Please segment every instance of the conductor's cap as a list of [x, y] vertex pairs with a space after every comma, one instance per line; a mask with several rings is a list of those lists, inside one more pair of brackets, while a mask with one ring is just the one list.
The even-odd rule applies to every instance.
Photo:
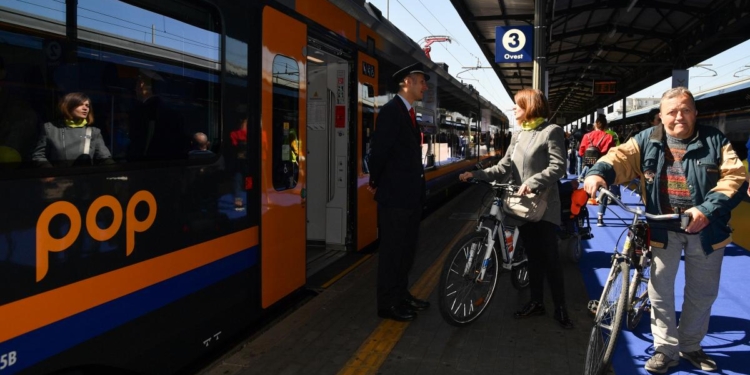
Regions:
[[400, 82], [406, 77], [411, 74], [420, 73], [424, 75], [425, 81], [429, 81], [430, 77], [425, 71], [424, 67], [422, 63], [416, 63], [411, 65], [410, 65], [399, 70], [393, 74], [393, 78], [395, 82]]

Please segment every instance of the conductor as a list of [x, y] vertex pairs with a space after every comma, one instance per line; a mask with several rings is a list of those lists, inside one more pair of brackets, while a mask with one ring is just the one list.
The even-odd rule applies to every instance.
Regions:
[[424, 169], [421, 156], [420, 131], [416, 121], [414, 102], [421, 100], [428, 87], [426, 82], [429, 78], [420, 62], [406, 67], [396, 72], [392, 77], [399, 85], [398, 94], [382, 107], [377, 118], [371, 143], [369, 191], [373, 193], [378, 204], [378, 219], [380, 242], [377, 281], [377, 299], [378, 317], [400, 321], [411, 321], [417, 316], [416, 312], [429, 307], [429, 302], [415, 298], [408, 291], [408, 275], [414, 260], [425, 193]]

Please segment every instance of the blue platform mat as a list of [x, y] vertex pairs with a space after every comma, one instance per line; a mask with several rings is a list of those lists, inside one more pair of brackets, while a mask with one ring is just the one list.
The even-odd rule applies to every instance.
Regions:
[[[679, 366], [670, 369], [667, 374], [750, 374], [750, 252], [732, 243], [726, 248], [723, 262], [719, 295], [713, 307], [708, 333], [702, 342], [702, 347], [706, 353], [715, 359], [719, 368], [717, 372], [707, 372], [695, 369], [688, 361], [682, 360]], [[595, 227], [598, 206], [588, 205], [594, 238], [583, 242], [585, 252], [579, 265], [591, 299], [599, 299], [610, 265], [610, 258], [615, 245], [632, 217], [617, 206], [610, 204], [604, 217], [605, 227]], [[644, 316], [637, 328], [631, 331], [625, 327], [620, 337], [613, 361], [613, 369], [617, 375], [642, 374], [650, 374], [644, 368], [644, 364], [654, 353], [649, 316]], [[681, 309], [684, 293], [684, 260], [676, 280], [675, 295], [678, 317]], [[640, 205], [638, 195], [631, 195], [631, 191], [623, 188], [622, 193], [623, 201], [630, 205]], [[590, 329], [591, 325], [584, 325], [581, 329]], [[750, 228], [735, 228], [735, 230], [750, 230]], [[620, 246], [624, 240], [624, 236], [620, 240]], [[625, 222], [616, 217], [624, 218]]]

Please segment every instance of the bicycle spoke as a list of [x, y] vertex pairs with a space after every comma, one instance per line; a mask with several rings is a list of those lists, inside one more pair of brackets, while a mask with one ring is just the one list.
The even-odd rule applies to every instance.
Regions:
[[[439, 295], [439, 303], [440, 311], [446, 321], [454, 325], [465, 325], [475, 320], [484, 310], [487, 306], [495, 287], [497, 278], [496, 252], [492, 250], [490, 259], [483, 259], [486, 254], [486, 235], [477, 232], [466, 236], [454, 250], [450, 253], [443, 271], [440, 282], [442, 291]], [[483, 263], [486, 267], [484, 277], [480, 279]], [[469, 262], [471, 248], [475, 251]]]
[[615, 260], [600, 301], [597, 308], [597, 315], [590, 335], [585, 364], [585, 373], [589, 375], [600, 375], [610, 363], [622, 322], [627, 299], [629, 268], [628, 263]]
[[648, 284], [650, 276], [650, 267], [649, 260], [645, 259], [640, 271], [636, 269], [630, 286], [629, 307], [627, 317], [627, 325], [630, 330], [636, 329], [645, 311], [649, 308], [648, 291]]

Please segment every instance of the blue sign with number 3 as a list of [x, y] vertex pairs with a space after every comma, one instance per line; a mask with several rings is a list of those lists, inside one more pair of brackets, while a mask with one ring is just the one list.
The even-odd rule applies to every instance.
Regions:
[[506, 27], [498, 26], [496, 29], [496, 40], [495, 63], [533, 62], [533, 26], [510, 26]]

